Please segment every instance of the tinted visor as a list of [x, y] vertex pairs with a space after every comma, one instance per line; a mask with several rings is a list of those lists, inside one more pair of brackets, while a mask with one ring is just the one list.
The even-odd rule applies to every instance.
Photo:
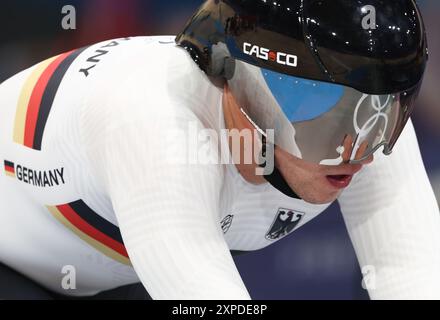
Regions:
[[366, 159], [377, 150], [383, 146], [385, 154], [390, 154], [413, 110], [415, 100], [419, 91], [419, 85], [404, 92], [377, 95], [365, 94], [347, 86], [324, 82], [304, 79], [248, 65], [245, 67], [253, 70], [247, 75], [252, 75], [254, 86], [245, 86], [247, 94], [238, 94], [238, 100], [246, 114], [263, 130], [274, 129], [275, 137], [274, 144], [296, 156], [310, 162], [326, 165], [338, 165], [344, 162], [356, 163]]

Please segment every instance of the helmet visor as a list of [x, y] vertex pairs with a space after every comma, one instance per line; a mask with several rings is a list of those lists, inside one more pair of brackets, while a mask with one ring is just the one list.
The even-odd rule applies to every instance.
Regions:
[[[380, 148], [384, 148], [383, 152], [388, 155], [392, 150], [411, 114], [418, 94], [420, 85], [402, 92], [378, 95], [362, 93], [352, 88], [337, 84], [299, 78], [246, 64], [239, 63], [239, 66], [252, 69], [247, 75], [253, 77], [252, 85], [244, 85], [245, 90], [237, 89], [236, 97], [243, 110], [255, 124], [264, 130], [274, 129], [274, 144], [297, 157], [309, 162], [325, 165], [338, 165], [345, 162], [356, 163], [363, 161]], [[240, 81], [241, 74], [231, 80], [233, 86], [235, 81]]]

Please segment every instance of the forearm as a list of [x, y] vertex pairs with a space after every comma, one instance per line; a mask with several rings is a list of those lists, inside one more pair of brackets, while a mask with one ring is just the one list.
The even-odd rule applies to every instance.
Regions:
[[409, 123], [392, 155], [388, 157], [379, 155], [373, 165], [365, 171], [341, 197], [340, 202], [345, 221], [359, 260], [361, 267], [368, 271], [375, 283], [369, 292], [372, 299], [440, 298], [440, 216], [437, 204], [423, 164], [412, 124]]

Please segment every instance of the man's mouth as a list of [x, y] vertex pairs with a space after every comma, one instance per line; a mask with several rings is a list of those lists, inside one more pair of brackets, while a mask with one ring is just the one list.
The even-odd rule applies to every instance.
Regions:
[[328, 175], [326, 177], [330, 184], [334, 187], [341, 189], [347, 188], [351, 182], [353, 177], [352, 175]]

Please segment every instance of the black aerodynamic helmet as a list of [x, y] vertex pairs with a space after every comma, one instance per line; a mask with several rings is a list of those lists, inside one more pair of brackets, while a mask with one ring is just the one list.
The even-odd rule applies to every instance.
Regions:
[[425, 29], [420, 12], [414, 0], [209, 0], [203, 4], [176, 39], [177, 44], [185, 48], [199, 67], [210, 76], [221, 76], [227, 80], [231, 91], [242, 109], [257, 128], [264, 130], [273, 129], [275, 134], [273, 144], [306, 161], [326, 165], [337, 165], [343, 162], [356, 163], [365, 159], [381, 147], [386, 155], [390, 154], [412, 112], [422, 81], [428, 57]]

